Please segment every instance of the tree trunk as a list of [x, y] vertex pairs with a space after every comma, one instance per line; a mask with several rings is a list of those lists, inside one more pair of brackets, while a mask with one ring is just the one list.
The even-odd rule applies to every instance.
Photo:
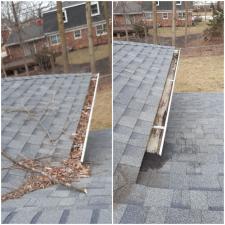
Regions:
[[172, 10], [172, 46], [176, 46], [176, 1], [173, 1], [172, 4], [173, 5]]
[[109, 21], [110, 17], [109, 19], [108, 6], [108, 2], [104, 1], [103, 0], [104, 8], [104, 14], [106, 21], [107, 36], [108, 40], [108, 50], [109, 66], [109, 67], [111, 71], [112, 63], [112, 49], [111, 34], [112, 36], [111, 32], [110, 23]]
[[65, 35], [64, 25], [63, 16], [62, 7], [62, 3], [61, 1], [57, 1], [57, 13], [58, 27], [60, 38], [62, 52], [63, 62], [64, 69], [64, 73], [68, 73], [69, 71], [69, 62], [68, 58], [67, 47]]
[[126, 37], [126, 41], [129, 41], [128, 31], [127, 24], [127, 15], [124, 15], [124, 25]]
[[185, 47], [187, 47], [188, 37], [188, 1], [185, 1]]
[[145, 42], [146, 44], [148, 42], [147, 38], [148, 40], [147, 36], [148, 38], [148, 29], [146, 25], [144, 25], [144, 30], [145, 38]]
[[91, 72], [92, 74], [96, 74], [95, 56], [94, 51], [93, 41], [92, 26], [91, 9], [91, 2], [86, 2], [86, 16], [88, 31], [88, 35], [89, 51], [90, 62], [91, 68]]
[[156, 1], [152, 1], [152, 6], [153, 20], [153, 43], [156, 44], [157, 44], [158, 40], [157, 39], [157, 14], [156, 5]]
[[25, 48], [22, 38], [21, 33], [20, 26], [17, 15], [15, 8], [14, 2], [12, 0], [12, 9], [15, 22], [15, 25], [16, 31], [18, 34], [19, 40], [19, 44], [21, 49], [23, 53], [23, 61], [27, 77], [28, 75], [29, 77], [29, 71], [28, 66], [26, 60], [25, 52]]
[[6, 74], [5, 66], [3, 62], [3, 59], [1, 59], [1, 64], [4, 77], [7, 77], [7, 72]]
[[204, 7], [205, 19], [205, 23], [206, 21], [206, 12], [207, 14], [206, 7], [206, 0], [205, 3]]

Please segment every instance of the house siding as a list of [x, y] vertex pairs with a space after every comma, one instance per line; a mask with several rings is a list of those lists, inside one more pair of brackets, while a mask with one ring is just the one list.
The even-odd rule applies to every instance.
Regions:
[[[162, 27], [171, 27], [172, 25], [172, 12], [166, 12], [168, 13], [168, 17], [167, 19], [163, 19], [163, 13], [161, 12], [159, 13], [158, 11], [157, 16], [157, 23]], [[178, 18], [179, 16], [178, 12], [177, 15], [176, 26], [185, 26], [185, 18], [181, 19]], [[147, 26], [152, 27], [153, 25], [153, 21], [150, 19], [143, 19], [144, 22]], [[192, 14], [190, 11], [188, 14], [188, 25], [190, 26], [192, 23]]]
[[[14, 60], [22, 58], [24, 55], [22, 50], [19, 45], [12, 45], [14, 46], [10, 46], [6, 47], [7, 55], [8, 53], [9, 58]], [[25, 46], [28, 48], [33, 50], [33, 52], [36, 48], [36, 52], [40, 52], [46, 45], [47, 47], [47, 42], [46, 38], [43, 38], [43, 39], [32, 41], [28, 43], [25, 43]]]
[[[157, 12], [157, 23], [162, 27], [171, 27], [172, 25], [172, 12], [170, 11], [160, 11], [162, 12]], [[129, 15], [132, 19], [131, 20], [135, 22], [133, 24], [138, 23], [142, 21], [146, 26], [151, 27], [153, 26], [153, 22], [152, 19], [146, 19], [144, 13], [139, 14]], [[121, 27], [121, 32], [124, 28], [125, 22], [124, 16], [122, 15], [114, 15], [114, 33], [119, 32]], [[185, 12], [183, 11], [178, 11], [177, 14], [176, 26], [185, 26], [185, 18], [181, 19], [179, 19], [179, 12]], [[189, 26], [192, 25], [192, 13], [193, 12], [189, 11], [188, 16], [188, 24]], [[163, 19], [163, 13], [168, 13], [168, 17], [167, 19]], [[131, 24], [126, 24], [131, 26], [128, 27], [128, 30], [132, 30], [133, 29]]]
[[[82, 5], [72, 6], [74, 7], [65, 8], [67, 16], [68, 22], [65, 22], [64, 25], [65, 29], [75, 28], [81, 26], [87, 25], [86, 18], [85, 4], [80, 4]], [[48, 34], [49, 33], [58, 31], [57, 16], [56, 11], [52, 11], [44, 14], [43, 13], [44, 27], [44, 33]], [[96, 16], [92, 16], [92, 21], [93, 23], [105, 20], [103, 14], [103, 4], [102, 2], [98, 2], [99, 4], [99, 8], [100, 14]], [[110, 10], [109, 15], [111, 15], [111, 7], [109, 7]]]
[[[152, 27], [152, 19], [146, 19], [145, 17], [145, 13], [152, 13], [152, 4], [153, 3], [144, 1], [139, 3], [140, 7], [138, 13], [137, 10], [137, 2], [129, 2], [127, 8], [131, 9], [127, 15], [133, 19], [130, 20], [134, 20], [134, 24], [139, 22], [141, 21], [145, 23], [148, 27]], [[160, 26], [164, 27], [168, 27], [172, 26], [172, 1], [160, 1], [158, 6], [157, 7], [157, 22]], [[115, 9], [114, 14], [114, 33], [119, 32], [124, 30], [125, 21], [124, 18], [123, 13], [121, 13], [121, 7], [119, 6]], [[185, 26], [185, 18], [181, 19], [179, 17], [179, 12], [183, 12], [184, 14], [185, 10], [184, 1], [181, 1], [181, 5], [176, 5], [177, 14], [177, 18], [176, 25], [179, 26]], [[192, 25], [192, 10], [193, 2], [189, 3], [188, 24], [189, 26]], [[168, 13], [168, 18], [163, 20], [162, 15], [163, 13]], [[130, 25], [127, 30], [131, 31], [133, 29], [131, 24], [127, 24]]]
[[[73, 50], [84, 48], [88, 47], [88, 33], [87, 28], [83, 28], [82, 30], [81, 28], [81, 38], [79, 39], [75, 39], [74, 36], [74, 32], [75, 30], [67, 32], [66, 33], [67, 48]], [[100, 36], [96, 36], [96, 28], [95, 25], [92, 29], [93, 35], [93, 44], [96, 45], [106, 44], [108, 40], [107, 35], [107, 34], [102, 35]], [[53, 45], [50, 44], [50, 48], [55, 52], [60, 52], [61, 50], [61, 43]], [[50, 43], [50, 34], [48, 37]]]

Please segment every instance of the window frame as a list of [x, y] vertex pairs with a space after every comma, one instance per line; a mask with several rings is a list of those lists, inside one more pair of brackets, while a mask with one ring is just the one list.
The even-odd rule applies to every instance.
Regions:
[[[176, 1], [176, 5], [182, 5], [182, 1]], [[180, 3], [177, 3], [178, 2]]]
[[[75, 40], [80, 39], [82, 39], [82, 30], [80, 29], [76, 29], [78, 30], [74, 30], [74, 38]], [[75, 32], [76, 32], [79, 31], [80, 32], [80, 36], [78, 37], [75, 36]]]
[[[164, 20], [168, 20], [168, 13], [166, 11], [166, 13], [162, 13], [162, 19]], [[166, 14], [166, 18], [163, 16]]]
[[[150, 12], [145, 12], [145, 19], [153, 20], [152, 19], [152, 13]], [[146, 14], [149, 14], [150, 16], [148, 19], [146, 16]]]
[[66, 9], [63, 9], [62, 12], [64, 13], [64, 17], [65, 17], [64, 23], [67, 23], [68, 21], [67, 13]]
[[[103, 24], [99, 24], [95, 26], [96, 32], [96, 36], [100, 36], [105, 35], [107, 34], [106, 25], [106, 23], [101, 23]], [[103, 30], [104, 31], [100, 34], [98, 34], [97, 26], [98, 28], [98, 26], [102, 26]], [[104, 29], [104, 24], [105, 26], [105, 32]]]
[[[58, 45], [61, 43], [59, 34], [54, 34], [49, 36], [50, 38], [50, 40], [51, 46]], [[52, 40], [53, 35], [54, 36], [58, 37], [56, 38], [57, 42], [58, 43], [53, 43]]]
[[[178, 12], [178, 19], [184, 20], [185, 18], [185, 12]], [[182, 14], [182, 16], [179, 15]]]
[[97, 12], [96, 13], [92, 13], [92, 8], [91, 11], [91, 16], [95, 16], [100, 15], [100, 13], [99, 2], [95, 1], [94, 1], [92, 2], [91, 3], [91, 8], [93, 4], [94, 5], [97, 5]]

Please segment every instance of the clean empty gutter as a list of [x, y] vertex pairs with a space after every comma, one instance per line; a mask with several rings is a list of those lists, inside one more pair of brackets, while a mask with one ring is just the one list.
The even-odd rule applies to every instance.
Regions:
[[180, 50], [175, 50], [173, 56], [166, 82], [165, 83], [164, 89], [155, 118], [152, 130], [149, 139], [147, 147], [147, 152], [149, 153], [153, 153], [158, 154], [161, 156], [162, 154], [165, 137], [167, 128], [169, 115], [170, 111], [175, 83], [180, 55]]

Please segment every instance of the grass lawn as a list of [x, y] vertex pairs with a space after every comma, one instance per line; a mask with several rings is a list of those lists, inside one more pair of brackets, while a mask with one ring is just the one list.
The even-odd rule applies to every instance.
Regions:
[[199, 57], [181, 57], [180, 60], [177, 77], [176, 79], [175, 92], [223, 92], [224, 84], [224, 56], [201, 56]]
[[[205, 22], [201, 22], [198, 25], [194, 26], [188, 27], [188, 34], [196, 34], [201, 33], [208, 27], [206, 23]], [[162, 27], [158, 28], [158, 36], [165, 37], [172, 37], [172, 27]], [[184, 36], [185, 34], [185, 27], [177, 27], [176, 30], [176, 35], [177, 37]], [[152, 34], [152, 30], [151, 29], [149, 33]]]
[[[72, 64], [78, 64], [89, 63], [89, 53], [88, 48], [83, 48], [85, 49], [79, 49], [72, 52], [69, 52], [69, 63]], [[100, 46], [95, 46], [94, 50], [95, 52], [95, 56], [96, 60], [99, 60], [108, 57], [108, 49], [107, 45], [98, 45]], [[56, 63], [60, 65], [63, 65], [62, 58], [62, 56], [60, 56], [56, 58]]]
[[105, 87], [97, 91], [96, 100], [94, 108], [92, 120], [91, 125], [91, 130], [97, 130], [107, 128], [111, 128], [112, 126], [112, 89], [110, 84], [107, 84]]

